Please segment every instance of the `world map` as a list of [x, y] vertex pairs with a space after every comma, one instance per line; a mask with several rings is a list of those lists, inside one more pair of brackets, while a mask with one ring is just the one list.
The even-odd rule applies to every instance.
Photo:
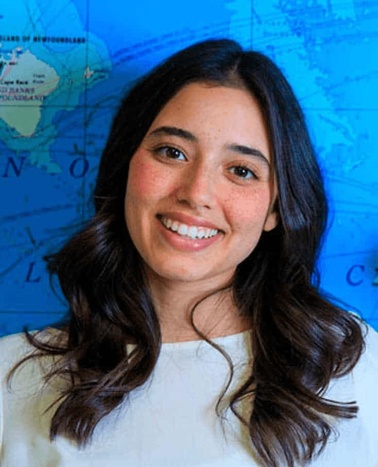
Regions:
[[55, 283], [50, 284], [43, 257], [57, 250], [92, 214], [91, 194], [99, 160], [112, 119], [122, 96], [138, 77], [172, 53], [194, 42], [207, 38], [228, 37], [239, 41], [243, 46], [264, 52], [274, 60], [286, 74], [302, 105], [325, 178], [330, 203], [331, 219], [319, 264], [324, 291], [341, 300], [378, 329], [378, 185], [376, 149], [378, 145], [378, 3], [373, 1], [299, 0], [192, 0], [187, 2], [143, 0], [136, 2], [105, 2], [97, 0], [0, 0], [0, 199], [0, 335], [19, 331], [25, 326], [34, 329], [59, 320], [68, 308]]

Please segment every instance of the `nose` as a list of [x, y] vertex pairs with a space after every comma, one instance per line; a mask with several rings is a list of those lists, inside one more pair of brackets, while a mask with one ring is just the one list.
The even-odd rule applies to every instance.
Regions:
[[214, 202], [216, 186], [216, 180], [214, 171], [204, 163], [198, 162], [183, 172], [179, 184], [176, 194], [177, 199], [180, 203], [185, 204], [193, 208], [211, 208]]

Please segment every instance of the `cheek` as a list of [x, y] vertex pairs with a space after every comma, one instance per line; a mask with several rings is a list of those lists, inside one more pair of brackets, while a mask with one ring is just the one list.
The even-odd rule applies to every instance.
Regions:
[[145, 157], [141, 157], [137, 152], [130, 163], [129, 173], [126, 192], [126, 208], [131, 207], [138, 208], [152, 204], [160, 197], [163, 186], [162, 180], [162, 176], [157, 167], [152, 161]]
[[262, 230], [269, 208], [269, 198], [268, 194], [257, 189], [253, 194], [249, 194], [249, 196], [230, 196], [225, 202], [227, 206], [227, 215], [230, 225], [237, 231], [241, 233], [250, 232], [250, 233]]
[[152, 175], [148, 162], [143, 161], [135, 155], [133, 159], [131, 160], [130, 165], [126, 192], [127, 198], [138, 199], [143, 198], [143, 195], [148, 194], [149, 190], [151, 190], [154, 178]]
[[135, 154], [130, 163], [129, 171], [126, 190], [125, 203], [125, 219], [127, 227], [134, 243], [137, 243], [139, 237], [143, 229], [143, 215], [144, 209], [149, 198], [148, 190], [151, 190], [151, 182], [149, 176], [148, 164], [140, 160]]

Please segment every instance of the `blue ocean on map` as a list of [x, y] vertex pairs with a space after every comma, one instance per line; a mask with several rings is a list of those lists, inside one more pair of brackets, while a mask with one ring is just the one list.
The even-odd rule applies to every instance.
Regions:
[[20, 331], [25, 325], [32, 329], [58, 321], [68, 309], [56, 283], [51, 284], [45, 268], [44, 256], [57, 250], [92, 214], [92, 191], [99, 161], [111, 122], [123, 95], [138, 78], [172, 53], [199, 40], [224, 37], [235, 39], [245, 47], [264, 52], [279, 65], [292, 85], [304, 110], [325, 179], [331, 213], [329, 227], [319, 264], [324, 291], [339, 299], [378, 329], [378, 183], [376, 149], [378, 145], [378, 3], [369, 1], [303, 0], [212, 0], [204, 1], [142, 0], [138, 2], [103, 2], [99, 0], [0, 0], [0, 194], [2, 200], [0, 214], [0, 335]]

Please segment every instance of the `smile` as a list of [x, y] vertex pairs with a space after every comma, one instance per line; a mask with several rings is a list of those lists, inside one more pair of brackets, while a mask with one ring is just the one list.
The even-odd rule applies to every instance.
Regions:
[[213, 237], [218, 234], [219, 231], [216, 229], [212, 229], [200, 226], [192, 226], [181, 223], [165, 217], [161, 217], [160, 219], [162, 223], [167, 229], [172, 231], [183, 237], [188, 237], [192, 239], [207, 239]]

